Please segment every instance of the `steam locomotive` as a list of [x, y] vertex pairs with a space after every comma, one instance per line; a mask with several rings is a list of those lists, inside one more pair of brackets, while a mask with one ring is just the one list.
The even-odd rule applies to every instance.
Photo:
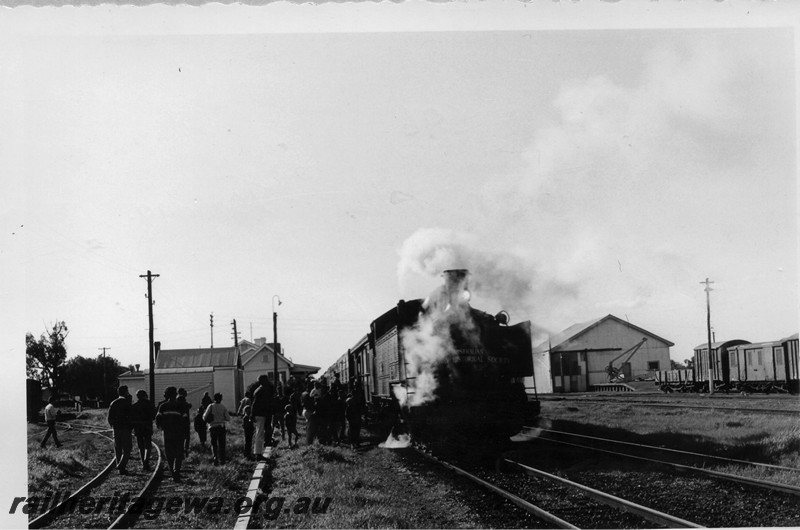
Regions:
[[401, 302], [371, 322], [370, 331], [332, 365], [325, 374], [329, 381], [338, 375], [339, 380], [357, 385], [374, 414], [395, 415], [415, 439], [430, 441], [462, 439], [485, 443], [503, 442], [539, 415], [540, 405], [537, 399], [525, 393], [524, 378], [533, 375], [530, 321], [510, 325], [507, 312], [492, 315], [469, 306], [468, 270], [444, 270], [444, 284], [427, 298]]

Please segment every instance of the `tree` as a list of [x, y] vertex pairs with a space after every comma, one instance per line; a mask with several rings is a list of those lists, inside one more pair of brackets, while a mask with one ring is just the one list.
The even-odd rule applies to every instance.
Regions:
[[687, 367], [686, 366], [674, 360], [670, 359], [671, 369], [675, 370], [678, 369], [684, 369]]
[[694, 369], [694, 359], [692, 358], [688, 358], [690, 359], [685, 359], [684, 362], [687, 368], [690, 369]]
[[119, 382], [118, 376], [128, 369], [121, 366], [118, 360], [108, 355], [99, 355], [95, 358], [87, 358], [79, 355], [67, 361], [63, 369], [63, 388], [72, 396], [80, 396], [84, 398], [99, 398], [106, 403], [116, 396]]
[[61, 321], [54, 324], [51, 331], [41, 334], [38, 340], [30, 333], [26, 333], [26, 372], [28, 377], [40, 381], [43, 385], [52, 389], [53, 395], [60, 390], [63, 366], [67, 355], [65, 340], [68, 334], [68, 329], [65, 323]]

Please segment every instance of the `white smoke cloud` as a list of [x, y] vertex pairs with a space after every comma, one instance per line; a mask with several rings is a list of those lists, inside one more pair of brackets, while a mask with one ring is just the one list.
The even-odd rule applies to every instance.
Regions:
[[400, 250], [398, 274], [401, 285], [408, 281], [408, 277], [416, 275], [434, 278], [449, 269], [466, 269], [470, 271], [469, 287], [474, 296], [518, 314], [520, 320], [527, 319], [538, 303], [545, 304], [556, 298], [574, 298], [577, 294], [577, 287], [565, 279], [549, 276], [529, 253], [520, 249], [494, 249], [491, 243], [475, 234], [440, 228], [424, 228], [418, 230], [405, 240]]

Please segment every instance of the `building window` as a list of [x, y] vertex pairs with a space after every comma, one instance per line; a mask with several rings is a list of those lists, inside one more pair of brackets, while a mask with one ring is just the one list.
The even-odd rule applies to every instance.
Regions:
[[658, 371], [660, 370], [660, 366], [659, 361], [648, 361], [647, 366], [648, 371]]

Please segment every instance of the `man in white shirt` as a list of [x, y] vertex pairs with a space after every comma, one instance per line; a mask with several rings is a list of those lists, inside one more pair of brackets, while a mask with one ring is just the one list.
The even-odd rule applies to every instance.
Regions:
[[54, 404], [56, 400], [55, 396], [50, 396], [48, 405], [44, 408], [44, 415], [48, 428], [47, 432], [40, 445], [43, 449], [45, 447], [51, 435], [57, 447], [61, 447], [62, 445], [58, 439], [56, 425], [55, 427], [58, 411]]

